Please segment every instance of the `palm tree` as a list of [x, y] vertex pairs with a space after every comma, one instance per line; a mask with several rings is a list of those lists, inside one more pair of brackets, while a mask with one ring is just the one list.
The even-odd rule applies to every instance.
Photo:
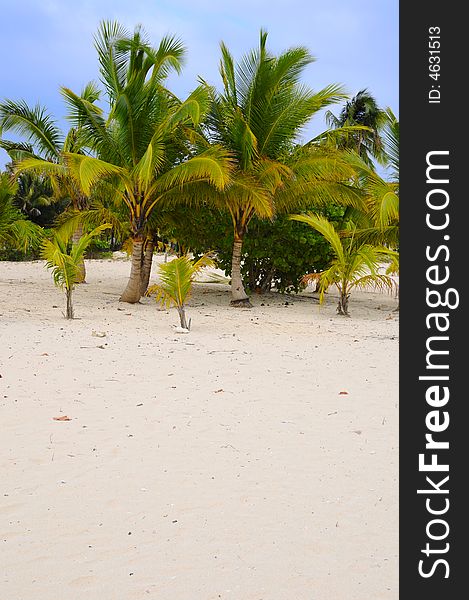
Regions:
[[251, 306], [241, 278], [242, 247], [249, 223], [254, 215], [264, 218], [272, 218], [277, 211], [291, 211], [291, 207], [301, 200], [321, 205], [325, 202], [360, 204], [359, 195], [343, 183], [352, 177], [353, 171], [331, 149], [325, 150], [314, 144], [301, 148], [295, 148], [297, 137], [317, 111], [346, 97], [338, 85], [330, 85], [315, 93], [300, 83], [300, 78], [306, 66], [314, 60], [306, 48], [300, 47], [292, 48], [275, 57], [266, 48], [267, 33], [261, 30], [259, 47], [248, 54], [236, 65], [227, 47], [222, 43], [220, 69], [224, 92], [218, 93], [212, 89], [212, 108], [207, 119], [206, 130], [210, 142], [220, 143], [235, 156], [236, 168], [231, 181], [221, 193], [212, 194], [212, 201], [229, 212], [233, 225], [233, 245], [231, 275], [231, 305], [236, 306]]
[[[353, 150], [371, 167], [373, 158], [381, 162], [385, 162], [384, 146], [381, 131], [387, 119], [385, 110], [380, 109], [375, 98], [366, 89], [362, 89], [353, 98], [347, 101], [338, 118], [330, 110], [326, 114], [326, 120], [330, 127], [341, 130], [338, 139], [339, 147]], [[359, 126], [358, 130], [353, 130], [355, 126]]]
[[83, 260], [84, 253], [94, 237], [98, 235], [105, 229], [109, 229], [112, 225], [104, 224], [98, 227], [89, 233], [81, 236], [79, 241], [71, 245], [71, 250], [69, 251], [69, 244], [70, 238], [66, 230], [57, 229], [53, 233], [51, 239], [45, 239], [42, 244], [41, 253], [42, 258], [46, 260], [46, 267], [52, 270], [53, 279], [56, 286], [65, 289], [66, 297], [66, 319], [74, 319], [74, 313], [72, 301], [72, 294], [75, 284], [79, 282], [80, 278], [80, 266]]
[[15, 195], [17, 191], [17, 183], [12, 180], [8, 173], [0, 173], [0, 250], [13, 248], [25, 252], [30, 248], [34, 248], [38, 246], [43, 234], [42, 228], [33, 223], [25, 217], [15, 205]]
[[[80, 123], [70, 129], [65, 137], [54, 120], [44, 107], [38, 105], [31, 107], [24, 101], [6, 100], [0, 104], [0, 129], [18, 134], [27, 140], [23, 142], [14, 142], [6, 140], [0, 140], [0, 147], [6, 150], [15, 163], [14, 172], [20, 176], [26, 170], [20, 166], [27, 159], [29, 164], [28, 169], [34, 171], [42, 177], [45, 173], [49, 179], [53, 189], [53, 197], [56, 201], [68, 198], [70, 203], [74, 210], [83, 210], [87, 204], [87, 199], [77, 183], [69, 174], [64, 164], [64, 156], [68, 153], [84, 153], [85, 142], [80, 130]], [[81, 97], [84, 102], [91, 104], [99, 98], [99, 92], [93, 83], [89, 83], [82, 92]], [[84, 260], [79, 269], [79, 277], [78, 282], [85, 282], [86, 276]], [[77, 244], [82, 234], [82, 229], [79, 224], [74, 234], [72, 242]]]
[[356, 232], [362, 241], [374, 244], [383, 244], [395, 251], [386, 274], [399, 275], [399, 236], [400, 228], [399, 205], [399, 121], [389, 107], [386, 111], [387, 121], [383, 129], [383, 138], [385, 145], [386, 164], [390, 167], [389, 173], [390, 177], [385, 180], [366, 164], [352, 153], [350, 157], [359, 175], [361, 185], [366, 197], [365, 203], [366, 212], [357, 223], [360, 229]]
[[[52, 196], [53, 192], [50, 182], [47, 178], [26, 173], [16, 176], [17, 184], [17, 191], [15, 195], [15, 203], [22, 213], [28, 217], [34, 222], [43, 226], [50, 224], [47, 219], [50, 214], [55, 214], [55, 200]], [[9, 173], [14, 177], [13, 166], [11, 162], [7, 167]]]
[[[225, 150], [215, 146], [193, 157], [186, 133], [199, 123], [208, 108], [208, 93], [201, 85], [184, 101], [180, 101], [163, 87], [164, 79], [171, 70], [179, 71], [184, 54], [183, 44], [173, 37], [164, 37], [157, 49], [152, 47], [139, 26], [131, 35], [116, 22], [102, 22], [96, 38], [101, 77], [106, 90], [110, 106], [109, 114], [105, 117], [102, 110], [65, 87], [63, 93], [70, 110], [72, 122], [82, 130], [88, 146], [92, 147], [97, 156], [88, 156], [72, 153], [64, 155], [67, 168], [85, 194], [91, 194], [93, 189], [105, 182], [114, 201], [124, 205], [127, 211], [133, 245], [130, 278], [120, 300], [132, 303], [140, 301], [142, 286], [142, 253], [146, 237], [145, 228], [152, 213], [173, 191], [172, 200], [180, 202], [184, 200], [184, 189], [187, 182], [204, 181], [222, 189], [228, 182], [231, 162]], [[34, 163], [27, 160], [22, 163], [22, 168], [35, 167]]]
[[365, 200], [363, 210], [348, 211], [347, 218], [355, 223], [357, 227], [357, 235], [361, 241], [374, 244], [382, 244], [396, 250], [399, 245], [399, 181], [386, 181], [372, 168], [367, 165], [359, 156], [352, 151], [347, 159], [357, 172], [360, 188], [364, 195]]
[[323, 272], [307, 274], [303, 279], [304, 283], [319, 282], [320, 303], [323, 302], [325, 292], [331, 285], [335, 285], [339, 291], [338, 314], [350, 317], [348, 309], [349, 298], [353, 289], [357, 288], [374, 287], [379, 289], [394, 288], [394, 282], [390, 277], [379, 272], [382, 261], [395, 253], [385, 248], [373, 246], [357, 240], [354, 229], [338, 233], [332, 224], [325, 217], [314, 214], [307, 214], [303, 215], [291, 215], [292, 219], [308, 224], [322, 234], [329, 243], [335, 257], [327, 269]]
[[147, 295], [154, 295], [158, 303], [168, 308], [172, 305], [176, 306], [179, 314], [181, 329], [188, 331], [190, 330], [191, 320], [187, 321], [185, 311], [185, 304], [191, 293], [194, 278], [204, 267], [214, 266], [214, 262], [209, 254], [205, 254], [195, 261], [191, 260], [187, 255], [181, 256], [159, 266], [159, 276], [161, 280], [161, 284], [155, 284], [148, 289]]
[[358, 228], [357, 234], [363, 242], [377, 244], [383, 244], [395, 250], [399, 245], [399, 122], [389, 107], [386, 111], [387, 121], [382, 130], [386, 164], [390, 167], [387, 179], [382, 178], [375, 170], [352, 150], [347, 155], [347, 160], [357, 173], [358, 184], [364, 195], [364, 206], [362, 210], [349, 210], [346, 216], [355, 222]]

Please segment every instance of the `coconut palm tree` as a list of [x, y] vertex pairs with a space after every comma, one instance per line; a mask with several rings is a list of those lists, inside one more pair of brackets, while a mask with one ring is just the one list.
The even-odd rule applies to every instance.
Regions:
[[327, 269], [321, 272], [308, 274], [303, 278], [304, 283], [319, 282], [320, 303], [323, 302], [325, 292], [331, 285], [335, 285], [339, 292], [339, 299], [337, 309], [338, 314], [350, 317], [348, 307], [350, 295], [353, 289], [358, 288], [372, 287], [380, 289], [392, 289], [395, 284], [389, 276], [380, 273], [382, 261], [395, 253], [383, 247], [378, 247], [361, 242], [355, 235], [356, 231], [353, 227], [347, 231], [337, 232], [332, 223], [322, 216], [315, 214], [306, 214], [304, 215], [291, 215], [292, 219], [308, 224], [324, 236], [329, 243], [334, 254], [334, 258]]
[[17, 183], [11, 179], [8, 173], [0, 173], [0, 250], [13, 248], [25, 252], [30, 248], [34, 248], [38, 246], [42, 238], [43, 232], [42, 228], [28, 220], [15, 204], [15, 195], [17, 191]]
[[[214, 146], [194, 157], [186, 133], [199, 123], [208, 108], [209, 99], [206, 89], [201, 85], [182, 102], [163, 87], [164, 79], [171, 70], [179, 71], [184, 54], [184, 48], [181, 42], [173, 37], [164, 37], [157, 48], [152, 48], [140, 26], [131, 35], [116, 22], [102, 22], [96, 37], [96, 47], [100, 64], [101, 80], [105, 87], [110, 107], [107, 116], [96, 106], [65, 87], [62, 91], [70, 110], [71, 123], [80, 127], [87, 145], [93, 149], [96, 156], [68, 153], [65, 157], [66, 168], [86, 195], [105, 182], [114, 202], [125, 205], [133, 244], [130, 279], [120, 299], [132, 303], [138, 302], [141, 296], [142, 253], [145, 240], [145, 227], [152, 213], [172, 191], [177, 191], [175, 201], [184, 201], [184, 187], [187, 182], [204, 181], [222, 189], [228, 181], [231, 162], [226, 151]], [[23, 169], [38, 167], [30, 158], [21, 164]]]
[[15, 196], [15, 204], [21, 211], [25, 215], [33, 221], [42, 226], [52, 225], [50, 215], [56, 216], [56, 208], [63, 209], [60, 203], [57, 207], [56, 202], [53, 196], [53, 191], [49, 180], [43, 177], [25, 173], [15, 177], [12, 163], [6, 166], [9, 174], [16, 179], [18, 187]]
[[352, 177], [353, 171], [336, 153], [332, 157], [332, 149], [325, 150], [314, 144], [301, 148], [296, 148], [297, 139], [304, 127], [319, 110], [346, 97], [339, 85], [330, 85], [315, 93], [299, 82], [304, 69], [314, 60], [305, 47], [292, 48], [275, 57], [266, 49], [267, 33], [261, 30], [259, 46], [241, 59], [237, 65], [225, 44], [221, 44], [220, 72], [224, 90], [220, 93], [212, 89], [212, 107], [206, 122], [206, 137], [212, 142], [221, 144], [234, 155], [236, 166], [231, 181], [217, 198], [212, 194], [213, 202], [229, 212], [233, 223], [233, 246], [231, 276], [231, 305], [236, 306], [251, 306], [241, 278], [242, 247], [249, 223], [254, 215], [264, 218], [272, 218], [277, 211], [288, 211], [301, 200], [321, 205], [325, 202], [360, 204], [358, 194], [344, 183]]
[[[328, 110], [326, 114], [326, 120], [331, 128], [340, 129], [340, 135], [335, 138], [338, 143], [339, 147], [353, 150], [371, 167], [373, 158], [382, 164], [386, 160], [381, 132], [387, 120], [386, 112], [379, 107], [377, 101], [367, 89], [362, 89], [354, 97], [346, 102], [338, 117]], [[357, 131], [352, 129], [359, 125]]]
[[[34, 163], [34, 170], [41, 178], [45, 173], [49, 179], [53, 189], [53, 198], [57, 201], [67, 198], [74, 210], [83, 210], [87, 204], [87, 199], [77, 183], [69, 174], [64, 164], [64, 156], [68, 153], [83, 153], [85, 149], [85, 142], [80, 130], [80, 124], [71, 128], [65, 137], [45, 107], [38, 105], [31, 107], [24, 101], [15, 101], [7, 99], [0, 104], [0, 130], [13, 132], [23, 137], [26, 141], [16, 142], [0, 139], [0, 147], [6, 150], [14, 162], [14, 172], [18, 174], [25, 173], [18, 164], [28, 158], [30, 165]], [[99, 92], [93, 83], [89, 83], [84, 89], [80, 96], [84, 102], [91, 104], [99, 98]], [[86, 278], [86, 270], [84, 260], [80, 266], [78, 283], [84, 282]], [[74, 234], [72, 242], [77, 243], [82, 234], [82, 229], [79, 224]]]
[[389, 168], [388, 173], [389, 177], [381, 177], [376, 170], [353, 151], [347, 153], [346, 158], [350, 165], [355, 169], [359, 186], [363, 192], [365, 200], [362, 210], [351, 209], [347, 211], [346, 220], [352, 220], [358, 227], [357, 234], [362, 241], [375, 244], [383, 244], [393, 249], [397, 249], [399, 245], [399, 122], [391, 110], [386, 110], [387, 121], [382, 130], [386, 163]]
[[347, 218], [355, 223], [357, 227], [357, 236], [368, 243], [385, 245], [393, 249], [397, 249], [399, 245], [399, 181], [388, 181], [382, 178], [374, 169], [370, 167], [355, 153], [351, 152], [347, 158], [357, 173], [360, 187], [363, 192], [365, 200], [363, 210], [354, 209], [347, 214]]
[[51, 239], [46, 238], [43, 242], [41, 250], [41, 256], [46, 262], [46, 267], [52, 270], [52, 274], [55, 285], [65, 290], [66, 298], [66, 310], [65, 317], [68, 319], [74, 319], [74, 313], [72, 299], [72, 293], [76, 283], [80, 281], [80, 266], [83, 260], [84, 253], [94, 237], [98, 235], [104, 230], [110, 228], [111, 224], [103, 224], [87, 234], [82, 235], [79, 241], [71, 245], [70, 252], [69, 247], [70, 238], [67, 231], [59, 229], [53, 231]]
[[185, 304], [191, 293], [192, 289], [192, 284], [195, 277], [202, 269], [210, 266], [214, 266], [214, 262], [208, 253], [194, 261], [187, 255], [181, 256], [159, 266], [159, 275], [161, 282], [150, 287], [146, 293], [148, 295], [154, 295], [157, 302], [168, 308], [173, 304], [177, 309], [179, 314], [181, 329], [188, 331], [190, 330], [191, 320], [187, 321], [185, 310]]

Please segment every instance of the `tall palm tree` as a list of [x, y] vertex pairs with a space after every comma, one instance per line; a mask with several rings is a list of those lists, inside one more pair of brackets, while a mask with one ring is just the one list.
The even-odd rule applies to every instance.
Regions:
[[[215, 146], [193, 157], [187, 134], [198, 124], [208, 108], [208, 92], [201, 85], [182, 102], [163, 87], [164, 79], [171, 70], [180, 70], [184, 52], [183, 44], [173, 37], [164, 37], [156, 49], [150, 45], [142, 29], [138, 26], [131, 35], [116, 22], [101, 22], [96, 39], [101, 77], [109, 102], [109, 113], [105, 116], [102, 110], [65, 87], [63, 93], [70, 110], [72, 122], [80, 127], [88, 146], [94, 149], [95, 157], [69, 153], [64, 157], [68, 171], [80, 185], [85, 194], [90, 194], [96, 186], [105, 183], [114, 201], [126, 206], [133, 245], [130, 278], [120, 300], [132, 303], [138, 302], [142, 292], [142, 253], [145, 241], [145, 227], [153, 211], [173, 192], [172, 201], [184, 201], [184, 187], [187, 182], [204, 181], [222, 189], [229, 179], [230, 161], [227, 151]], [[22, 168], [36, 168], [36, 164], [30, 159], [22, 163]]]
[[347, 160], [356, 171], [359, 185], [363, 192], [365, 200], [362, 211], [350, 210], [346, 216], [358, 226], [357, 235], [363, 240], [369, 243], [383, 244], [393, 249], [397, 249], [399, 245], [399, 121], [389, 107], [386, 111], [386, 122], [383, 127], [382, 132], [386, 165], [390, 168], [384, 178], [352, 150], [347, 155]]
[[388, 273], [399, 275], [399, 236], [400, 228], [399, 205], [399, 121], [389, 107], [386, 111], [387, 121], [383, 129], [383, 136], [386, 161], [389, 168], [388, 176], [385, 180], [358, 157], [352, 153], [350, 157], [359, 175], [360, 184], [366, 197], [365, 203], [366, 211], [358, 221], [359, 230], [357, 234], [363, 242], [375, 244], [382, 244], [395, 251], [391, 258]]
[[383, 178], [352, 151], [347, 158], [358, 174], [358, 184], [363, 192], [365, 200], [364, 207], [360, 210], [349, 211], [347, 217], [358, 226], [357, 235], [361, 240], [374, 244], [383, 244], [393, 249], [397, 249], [399, 245], [399, 182], [395, 180], [388, 181]]
[[[338, 137], [339, 147], [354, 150], [370, 167], [374, 158], [382, 163], [385, 159], [384, 145], [381, 133], [387, 119], [386, 112], [379, 107], [377, 101], [367, 89], [362, 89], [355, 96], [346, 102], [338, 117], [328, 110], [326, 114], [326, 120], [330, 127], [341, 130], [342, 134]], [[358, 130], [354, 131], [353, 126], [361, 126]], [[348, 132], [346, 128], [352, 128]]]
[[[53, 196], [55, 200], [68, 199], [74, 210], [83, 210], [87, 204], [87, 199], [77, 183], [68, 173], [64, 165], [64, 156], [68, 153], [83, 153], [85, 149], [85, 142], [80, 130], [80, 122], [73, 127], [64, 135], [44, 106], [37, 105], [31, 108], [24, 100], [16, 101], [7, 99], [0, 104], [0, 130], [9, 131], [20, 135], [26, 141], [16, 142], [0, 139], [0, 147], [4, 148], [13, 160], [15, 165], [15, 173], [20, 174], [19, 163], [25, 160], [36, 161], [36, 170], [40, 175], [47, 173], [53, 188]], [[99, 98], [99, 92], [93, 83], [89, 83], [82, 92], [81, 97], [83, 101], [91, 104]], [[86, 277], [85, 265], [83, 260], [79, 269], [78, 282], [84, 282]], [[71, 239], [74, 244], [78, 243], [83, 230], [79, 224]]]
[[220, 143], [235, 156], [236, 168], [231, 181], [214, 202], [226, 209], [232, 217], [234, 235], [231, 274], [231, 304], [235, 306], [251, 306], [241, 278], [242, 247], [249, 223], [254, 215], [264, 218], [272, 218], [276, 211], [287, 211], [300, 200], [321, 204], [327, 202], [359, 203], [358, 195], [344, 184], [354, 173], [332, 150], [321, 150], [317, 145], [301, 148], [295, 148], [299, 134], [314, 115], [323, 108], [346, 97], [340, 86], [332, 84], [315, 93], [299, 82], [304, 70], [314, 59], [305, 47], [294, 47], [274, 57], [266, 48], [267, 33], [261, 30], [259, 46], [243, 57], [237, 65], [225, 44], [221, 44], [220, 72], [224, 90], [220, 93], [212, 89], [212, 107], [207, 119], [206, 134], [211, 142]]

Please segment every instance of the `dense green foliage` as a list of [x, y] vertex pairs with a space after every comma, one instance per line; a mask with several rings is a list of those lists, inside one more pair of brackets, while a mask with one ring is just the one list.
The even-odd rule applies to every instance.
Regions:
[[[251, 221], [244, 242], [242, 272], [244, 284], [251, 292], [264, 292], [273, 288], [281, 292], [297, 292], [304, 287], [300, 281], [306, 273], [323, 269], [331, 258], [331, 253], [329, 245], [320, 234], [303, 224], [289, 220], [286, 215], [280, 215], [270, 220], [264, 220], [254, 217]], [[210, 251], [216, 252], [218, 265], [227, 275], [231, 274], [233, 231], [231, 219], [227, 213], [208, 207], [197, 209], [181, 207], [166, 215], [160, 226], [160, 235], [165, 241], [172, 240], [178, 243], [178, 249], [182, 252], [191, 251], [198, 255]], [[322, 212], [330, 218], [340, 218], [344, 212], [342, 208], [332, 207]]]
[[[15, 203], [15, 196], [19, 186], [12, 179], [8, 173], [0, 173], [0, 258], [10, 260], [12, 257], [14, 261], [19, 253], [25, 254], [33, 251], [38, 247], [42, 237], [43, 230], [24, 216]], [[13, 253], [13, 257], [9, 256]]]

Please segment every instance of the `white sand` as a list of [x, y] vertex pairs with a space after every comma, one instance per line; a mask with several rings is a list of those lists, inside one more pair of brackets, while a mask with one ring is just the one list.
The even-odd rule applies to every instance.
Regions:
[[[0, 263], [0, 475], [0, 599], [7, 600], [364, 600], [397, 599], [398, 503], [397, 316], [393, 296], [375, 293], [355, 293], [350, 300], [351, 319], [336, 316], [333, 293], [321, 309], [312, 298], [272, 296], [254, 298], [254, 310], [230, 309], [227, 286], [197, 284], [189, 309], [193, 327], [190, 335], [174, 335], [171, 326], [178, 323], [176, 310], [159, 311], [152, 299], [133, 306], [116, 301], [129, 273], [129, 262], [104, 260], [88, 263], [88, 283], [75, 292], [76, 321], [63, 319], [64, 300], [41, 263]], [[65, 414], [72, 419], [66, 423], [52, 420]], [[106, 332], [106, 337], [93, 337], [92, 332]]]

